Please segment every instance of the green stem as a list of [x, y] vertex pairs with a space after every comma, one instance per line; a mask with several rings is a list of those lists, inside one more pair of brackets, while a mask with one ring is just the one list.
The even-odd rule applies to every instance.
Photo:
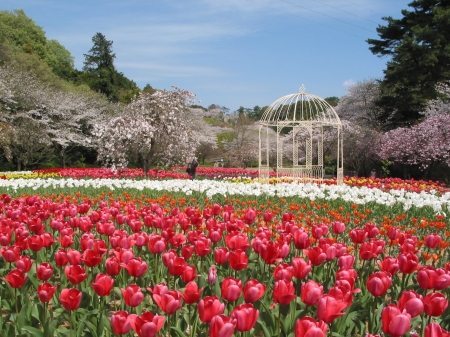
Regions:
[[17, 298], [17, 293], [16, 295], [17, 289], [18, 288], [14, 288], [14, 296], [15, 304], [16, 314], [18, 314]]
[[279, 304], [278, 322], [278, 337], [280, 337], [281, 331], [281, 304]]
[[73, 310], [70, 310], [70, 320], [69, 325], [70, 337], [72, 337], [72, 314]]
[[372, 305], [372, 316], [370, 330], [369, 332], [372, 334], [375, 334], [374, 328], [375, 324], [375, 318], [376, 314], [375, 313], [376, 309], [376, 305], [377, 299], [378, 298], [374, 297]]

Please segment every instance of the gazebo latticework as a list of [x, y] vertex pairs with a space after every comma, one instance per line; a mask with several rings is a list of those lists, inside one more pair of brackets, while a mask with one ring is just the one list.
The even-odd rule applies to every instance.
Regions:
[[[341, 121], [332, 106], [320, 97], [306, 93], [303, 84], [299, 93], [283, 96], [266, 109], [260, 121], [259, 136], [259, 178], [268, 178], [270, 171], [271, 144], [276, 146], [276, 177], [288, 177], [310, 181], [322, 180], [324, 176], [323, 147], [324, 135], [324, 129], [329, 128], [336, 129], [337, 133], [337, 173], [337, 184], [343, 183], [343, 138]], [[292, 138], [292, 164], [287, 164], [283, 152], [283, 144], [287, 137]], [[269, 135], [272, 130], [276, 131], [276, 144], [272, 142]], [[298, 154], [301, 146], [302, 153]], [[317, 150], [315, 156], [313, 150]], [[301, 140], [305, 143], [300, 144]]]

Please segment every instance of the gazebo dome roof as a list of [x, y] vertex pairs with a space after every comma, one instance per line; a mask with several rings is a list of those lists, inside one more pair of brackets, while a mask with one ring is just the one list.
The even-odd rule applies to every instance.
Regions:
[[299, 91], [299, 93], [287, 95], [280, 98], [270, 105], [265, 111], [260, 122], [270, 125], [286, 124], [282, 122], [288, 122], [288, 124], [296, 124], [304, 122], [307, 123], [327, 125], [342, 125], [339, 117], [331, 105], [323, 99], [314, 95], [306, 93], [304, 85], [302, 85]]

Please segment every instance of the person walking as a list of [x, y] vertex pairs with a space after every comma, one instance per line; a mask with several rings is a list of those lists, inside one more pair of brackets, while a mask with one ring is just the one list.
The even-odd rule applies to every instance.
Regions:
[[193, 180], [195, 179], [196, 169], [198, 165], [198, 163], [196, 157], [193, 157], [193, 160], [188, 164], [187, 173], [191, 176], [191, 180]]

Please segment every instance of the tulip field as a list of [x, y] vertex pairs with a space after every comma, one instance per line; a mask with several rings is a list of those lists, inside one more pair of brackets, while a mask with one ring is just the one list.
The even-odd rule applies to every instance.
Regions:
[[90, 336], [133, 336], [290, 337], [407, 336], [450, 337], [450, 310], [447, 305], [450, 294], [450, 189], [436, 182], [390, 179], [346, 178], [343, 186], [331, 181], [302, 183], [288, 178], [257, 181], [253, 173], [211, 168], [197, 174], [201, 179], [189, 180], [184, 171], [152, 171], [147, 176], [136, 170], [117, 172], [95, 169], [64, 169], [0, 174], [0, 336]]

